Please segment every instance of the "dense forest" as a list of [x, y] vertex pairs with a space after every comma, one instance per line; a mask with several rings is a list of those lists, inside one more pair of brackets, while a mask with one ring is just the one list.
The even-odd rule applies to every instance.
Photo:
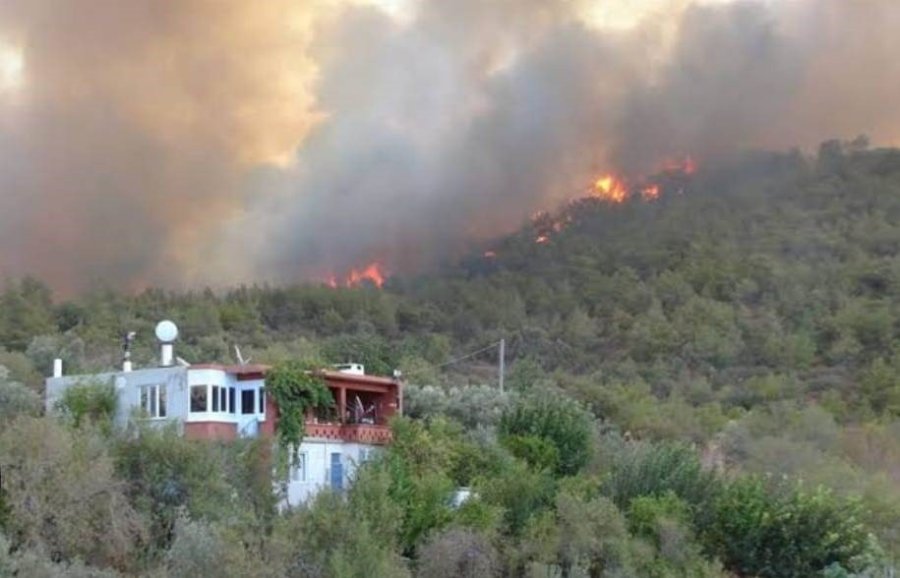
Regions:
[[[637, 197], [618, 204], [588, 197], [533, 217], [518, 230], [428, 274], [336, 289], [323, 284], [177, 292], [153, 289], [130, 295], [102, 286], [76, 297], [57, 298], [39, 279], [8, 280], [0, 298], [0, 576], [162, 576], [356, 577], [371, 576], [812, 577], [893, 577], [900, 541], [900, 149], [873, 149], [860, 140], [823, 143], [817, 154], [756, 152], [692, 174], [659, 175], [662, 194], [654, 202]], [[110, 428], [108, 403], [100, 389], [57, 415], [42, 415], [42, 383], [55, 357], [63, 358], [67, 373], [108, 369], [119, 363], [122, 332], [136, 330], [135, 365], [154, 363], [153, 325], [167, 317], [182, 329], [176, 353], [190, 362], [233, 361], [234, 344], [255, 361], [275, 364], [293, 359], [362, 362], [371, 374], [404, 373], [406, 416], [393, 423], [395, 443], [364, 468], [345, 495], [322, 494], [302, 509], [279, 511], [264, 442], [246, 441], [222, 446], [179, 439], [173, 432]], [[497, 388], [497, 341], [506, 341], [506, 389]], [[474, 497], [457, 508], [449, 498], [457, 487], [470, 487]]]

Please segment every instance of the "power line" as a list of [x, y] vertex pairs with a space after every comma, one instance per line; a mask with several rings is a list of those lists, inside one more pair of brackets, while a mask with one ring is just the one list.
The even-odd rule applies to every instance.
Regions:
[[500, 347], [504, 340], [503, 340], [490, 344], [478, 350], [469, 353], [463, 356], [453, 359], [441, 364], [432, 366], [432, 367], [436, 368], [441, 368], [475, 356], [476, 355], [497, 347]]
[[434, 369], [439, 369], [467, 359], [471, 358], [484, 352], [495, 348], [499, 348], [498, 359], [498, 374], [500, 391], [503, 392], [505, 379], [505, 338], [501, 338], [498, 342], [495, 342], [467, 354], [436, 365], [429, 364], [428, 367]]

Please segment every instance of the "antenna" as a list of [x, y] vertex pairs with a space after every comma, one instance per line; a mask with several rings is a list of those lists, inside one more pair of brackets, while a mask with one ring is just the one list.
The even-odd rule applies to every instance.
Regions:
[[128, 372], [132, 371], [131, 352], [132, 346], [137, 333], [133, 331], [129, 331], [124, 334], [123, 339], [123, 355], [122, 366], [123, 372]]
[[234, 345], [235, 354], [239, 365], [244, 366], [249, 364], [252, 358], [244, 359], [238, 345]]
[[498, 370], [499, 374], [499, 389], [502, 394], [504, 392], [505, 372], [505, 338], [501, 338], [499, 345], [499, 366]]

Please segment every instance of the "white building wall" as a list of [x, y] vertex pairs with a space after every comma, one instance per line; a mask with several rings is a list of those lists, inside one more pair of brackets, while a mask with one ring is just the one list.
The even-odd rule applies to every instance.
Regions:
[[91, 375], [77, 375], [46, 379], [45, 407], [48, 412], [54, 412], [57, 403], [62, 397], [65, 390], [74, 386], [95, 383], [105, 383], [113, 385], [117, 394], [117, 412], [115, 418], [116, 425], [124, 427], [135, 413], [141, 410], [141, 388], [158, 385], [165, 393], [166, 417], [148, 420], [152, 422], [167, 423], [172, 421], [183, 422], [188, 413], [187, 396], [187, 373], [185, 367], [168, 367], [166, 368], [150, 368], [126, 372], [113, 372]]
[[347, 489], [354, 479], [358, 466], [365, 461], [374, 457], [375, 452], [380, 451], [380, 446], [369, 444], [350, 443], [312, 438], [304, 440], [299, 449], [299, 454], [304, 456], [305, 472], [293, 463], [289, 467], [286, 499], [288, 506], [296, 506], [302, 504], [318, 492], [332, 486], [332, 454], [340, 454], [343, 473], [342, 480], [342, 489]]
[[[265, 413], [259, 413], [260, 390], [264, 387], [264, 380], [238, 381], [235, 376], [219, 369], [193, 369], [178, 366], [174, 367], [140, 369], [129, 372], [112, 372], [94, 375], [68, 376], [47, 379], [45, 404], [48, 412], [52, 412], [65, 390], [75, 385], [90, 383], [112, 383], [119, 397], [115, 424], [123, 428], [141, 409], [141, 389], [148, 386], [159, 386], [165, 390], [166, 417], [145, 420], [152, 424], [182, 423], [192, 421], [217, 421], [236, 424], [239, 436], [255, 437], [259, 424], [266, 419]], [[342, 442], [338, 440], [307, 438], [298, 450], [305, 456], [305, 469], [301, 473], [294, 467], [289, 468], [286, 501], [291, 506], [302, 504], [319, 491], [332, 486], [332, 454], [340, 454], [343, 473], [341, 483], [344, 490], [352, 483], [358, 466], [383, 448], [379, 445]], [[218, 412], [190, 413], [190, 389], [192, 385], [235, 387], [235, 413]], [[255, 390], [254, 401], [257, 412], [243, 415], [241, 391]]]

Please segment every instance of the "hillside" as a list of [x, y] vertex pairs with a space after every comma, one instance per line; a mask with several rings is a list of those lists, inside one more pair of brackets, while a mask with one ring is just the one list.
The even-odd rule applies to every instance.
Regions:
[[[9, 352], [59, 348], [70, 365], [96, 368], [116, 362], [118, 335], [127, 328], [139, 331], [138, 360], [148, 361], [152, 353], [151, 325], [166, 315], [178, 321], [185, 339], [178, 352], [190, 360], [231, 360], [231, 344], [239, 344], [261, 357], [277, 356], [286, 343], [321, 351], [325, 358], [363, 357], [376, 372], [436, 365], [506, 336], [510, 360], [534, 360], [545, 370], [609, 380], [643, 378], [662, 394], [701, 378], [717, 390], [761, 373], [789, 374], [810, 393], [839, 395], [846, 402], [872, 401], [877, 411], [888, 410], [900, 392], [883, 391], [882, 400], [861, 400], [858, 386], [873, 365], [890, 364], [895, 348], [900, 267], [895, 257], [900, 239], [900, 151], [827, 143], [815, 160], [796, 154], [755, 154], [673, 186], [657, 202], [632, 201], [619, 205], [591, 199], [577, 200], [557, 213], [539, 215], [513, 236], [503, 238], [438, 273], [416, 278], [391, 278], [385, 288], [332, 289], [325, 286], [245, 287], [220, 294], [208, 292], [178, 294], [151, 289], [133, 297], [104, 289], [51, 306], [49, 290], [33, 279], [6, 285], [0, 317], [0, 342]], [[33, 351], [45, 373], [50, 352]]]
[[[655, 570], [630, 566], [635, 576], [718, 576], [714, 559], [741, 576], [801, 576], [798, 565], [783, 572], [737, 560], [730, 530], [717, 527], [704, 503], [671, 486], [649, 495], [609, 489], [649, 452], [698, 452], [695, 458], [721, 467], [724, 476], [782, 475], [833, 491], [836, 500], [859, 499], [861, 523], [878, 538], [886, 558], [900, 556], [900, 235], [900, 149], [870, 149], [861, 141], [824, 143], [814, 158], [797, 153], [749, 153], [726, 164], [662, 180], [660, 198], [613, 203], [589, 197], [537, 216], [512, 235], [497, 239], [433, 273], [352, 288], [306, 285], [176, 293], [153, 289], [133, 296], [104, 288], [64, 301], [54, 301], [50, 290], [37, 279], [9, 281], [0, 298], [0, 363], [14, 380], [37, 390], [54, 357], [63, 357], [68, 372], [96, 370], [118, 363], [120, 335], [125, 329], [138, 331], [134, 362], [147, 364], [155, 356], [151, 326], [162, 318], [174, 319], [182, 330], [176, 353], [190, 361], [231, 361], [233, 344], [255, 361], [274, 363], [291, 358], [363, 362], [371, 373], [405, 372], [408, 414], [428, 421], [406, 423], [408, 443], [452, 447], [445, 462], [415, 464], [432, 475], [479, 486], [488, 504], [468, 522], [491, 539], [505, 565], [513, 558], [572, 568], [565, 551], [535, 551], [543, 533], [578, 536], [580, 525], [566, 517], [567, 500], [599, 500], [577, 489], [598, 481], [615, 507], [591, 502], [597, 525], [609, 515], [628, 527], [619, 534], [646, 541], [659, 562]], [[555, 435], [517, 429], [515, 420], [546, 392], [560, 390], [580, 402], [591, 422], [592, 456], [572, 471], [561, 471], [564, 450], [551, 448]], [[400, 529], [393, 551], [409, 557], [447, 555], [428, 529], [455, 525], [424, 510], [418, 514], [435, 525]], [[463, 473], [466, 452], [500, 453], [517, 459], [491, 472]], [[496, 391], [496, 349], [455, 361], [502, 339], [506, 339], [509, 393]], [[500, 432], [501, 443], [471, 440], [459, 427]], [[697, 558], [677, 563], [665, 557], [667, 538]], [[414, 487], [395, 507], [410, 507], [425, 489]], [[518, 491], [534, 493], [532, 505], [510, 504]], [[816, 570], [846, 560], [827, 550]], [[660, 529], [661, 521], [681, 524], [677, 540]], [[526, 510], [517, 527], [507, 516], [518, 508]], [[618, 544], [632, 556], [640, 559], [639, 546]], [[626, 439], [645, 442], [630, 455]], [[402, 462], [412, 445], [396, 450]], [[748, 481], [742, 499], [757, 490]], [[516, 477], [528, 488], [514, 490]]]

